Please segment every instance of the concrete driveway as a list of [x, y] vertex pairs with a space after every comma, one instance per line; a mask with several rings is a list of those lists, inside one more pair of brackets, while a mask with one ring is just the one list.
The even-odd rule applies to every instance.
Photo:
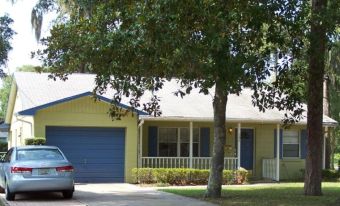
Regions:
[[[75, 188], [76, 190], [73, 199], [69, 200], [63, 199], [61, 193], [48, 193], [26, 194], [16, 194], [16, 201], [5, 201], [7, 205], [16, 206], [33, 206], [37, 205], [60, 206], [82, 206], [87, 205], [92, 206], [189, 206], [193, 205], [202, 206], [213, 206], [213, 204], [206, 202], [180, 196], [158, 191], [153, 188], [144, 188], [129, 184], [77, 184]], [[4, 194], [1, 195], [4, 201]]]

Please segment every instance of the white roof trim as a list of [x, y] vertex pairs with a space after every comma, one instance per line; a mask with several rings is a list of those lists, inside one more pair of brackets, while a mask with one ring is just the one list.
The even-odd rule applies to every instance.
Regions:
[[[177, 117], [179, 116], [173, 117], [157, 117], [141, 115], [139, 117], [140, 120], [149, 121], [165, 121], [184, 122], [191, 122], [189, 121], [198, 122], [213, 122], [214, 120], [213, 118], [209, 118], [191, 117]], [[226, 118], [226, 122], [229, 123], [249, 123], [268, 124], [283, 124], [282, 120], [265, 120], [247, 119], [246, 119]], [[323, 122], [323, 126], [334, 127], [338, 126], [337, 125], [337, 124], [333, 122]], [[296, 123], [294, 124], [296, 125], [307, 125], [307, 121], [301, 121]]]

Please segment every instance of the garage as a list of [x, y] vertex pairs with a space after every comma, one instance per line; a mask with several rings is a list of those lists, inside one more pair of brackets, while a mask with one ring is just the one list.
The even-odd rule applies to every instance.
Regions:
[[75, 169], [75, 182], [88, 182], [92, 183], [107, 182], [124, 182], [125, 133], [125, 128], [113, 128], [91, 127], [66, 127], [46, 126], [46, 144], [57, 146], [64, 152], [69, 161], [71, 161]]

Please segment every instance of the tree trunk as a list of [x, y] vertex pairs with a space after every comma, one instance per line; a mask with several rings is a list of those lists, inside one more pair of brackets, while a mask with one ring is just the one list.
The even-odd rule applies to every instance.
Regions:
[[[329, 130], [329, 128], [326, 128], [324, 134], [326, 144], [325, 147], [326, 151], [325, 152], [325, 168], [327, 169], [331, 169], [331, 154], [332, 156], [331, 147], [331, 138]], [[330, 103], [329, 105], [329, 81], [327, 75], [324, 79], [323, 88], [323, 114], [329, 116], [330, 116], [329, 107]]]
[[332, 155], [331, 140], [331, 135], [329, 127], [326, 131], [325, 129], [325, 135], [326, 139], [325, 144], [326, 142], [325, 149], [326, 149], [325, 156], [326, 154], [325, 159], [325, 169], [334, 169], [334, 167], [331, 162], [332, 162], [332, 157], [333, 153]]
[[323, 80], [325, 63], [324, 65], [326, 38], [326, 32], [325, 27], [320, 18], [327, 4], [327, 0], [312, 0], [312, 15], [310, 39], [309, 62], [308, 75], [309, 73], [308, 86], [308, 99], [307, 126], [308, 138], [306, 164], [306, 168], [304, 190], [305, 195], [311, 195], [313, 196], [322, 195], [321, 185], [322, 175], [321, 177], [323, 136], [322, 121], [323, 110], [322, 106], [323, 100]]
[[214, 135], [213, 154], [211, 162], [210, 174], [206, 193], [205, 195], [206, 197], [217, 198], [221, 197], [222, 181], [222, 174], [224, 166], [223, 162], [224, 160], [224, 149], [226, 134], [226, 129], [225, 125], [226, 115], [227, 93], [222, 83], [221, 84], [218, 80], [215, 87], [215, 94], [213, 102], [214, 114]]

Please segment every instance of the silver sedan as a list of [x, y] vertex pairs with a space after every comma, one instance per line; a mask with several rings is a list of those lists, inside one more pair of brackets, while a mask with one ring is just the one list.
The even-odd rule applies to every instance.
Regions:
[[15, 200], [15, 193], [20, 193], [40, 191], [58, 191], [62, 192], [63, 196], [68, 199], [72, 198], [74, 190], [74, 170], [72, 165], [66, 158], [59, 148], [52, 146], [24, 146], [22, 147], [14, 147], [9, 150], [1, 161], [0, 166], [0, 186], [4, 191], [7, 200]]

